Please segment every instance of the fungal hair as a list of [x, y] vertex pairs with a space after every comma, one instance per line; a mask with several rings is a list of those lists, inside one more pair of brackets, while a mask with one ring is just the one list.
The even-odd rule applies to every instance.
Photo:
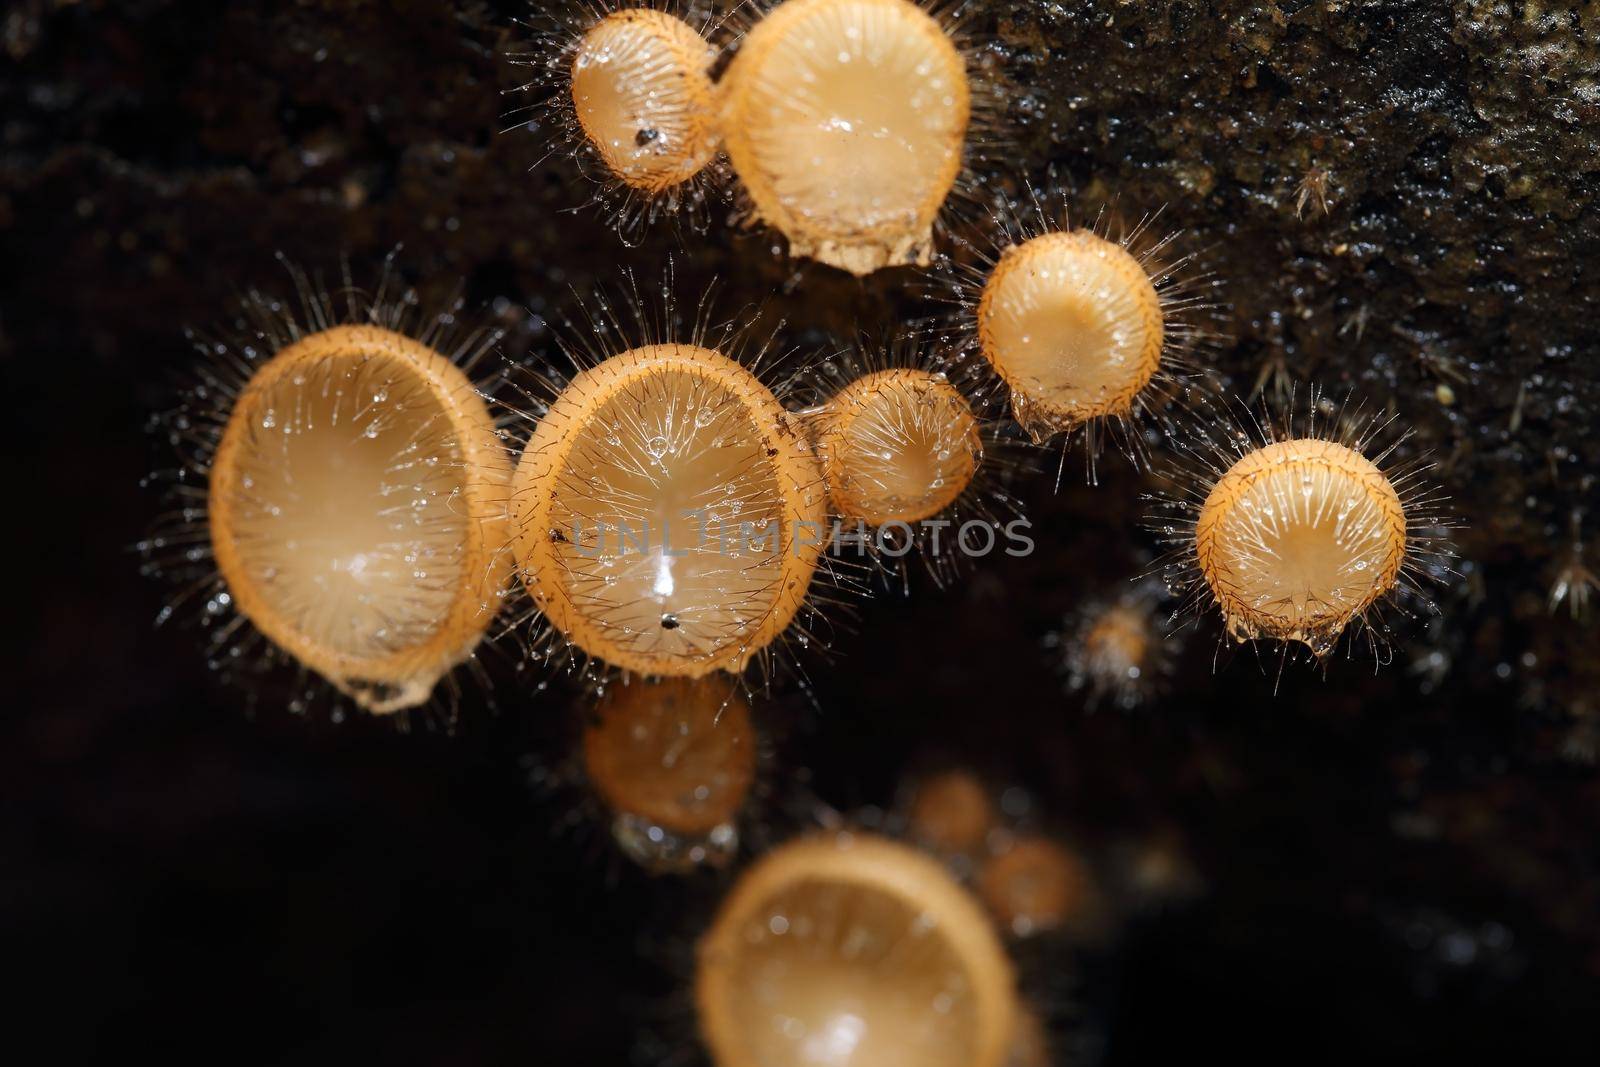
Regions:
[[[525, 600], [516, 621], [527, 654], [535, 662], [602, 683], [618, 674], [654, 674], [669, 669], [661, 650], [676, 647], [684, 658], [668, 672], [734, 669], [751, 692], [766, 692], [776, 677], [791, 676], [809, 691], [801, 656], [825, 655], [848, 599], [837, 570], [821, 560], [808, 584], [779, 590], [769, 566], [720, 555], [720, 546], [740, 547], [748, 525], [753, 547], [780, 528], [779, 551], [768, 563], [789, 572], [789, 524], [759, 525], [787, 513], [793, 502], [824, 499], [822, 477], [791, 416], [777, 402], [793, 381], [781, 370], [794, 354], [777, 349], [749, 308], [726, 320], [717, 318], [710, 288], [685, 312], [676, 301], [674, 272], [668, 267], [657, 291], [647, 295], [630, 272], [623, 287], [574, 295], [573, 309], [555, 328], [560, 357], [517, 372], [517, 410], [531, 436], [522, 463], [536, 481], [535, 465], [544, 464], [558, 480], [559, 511], [594, 534], [623, 519], [637, 531], [662, 499], [661, 462], [670, 460], [674, 469], [693, 467], [695, 484], [733, 486], [733, 493], [681, 502], [701, 514], [700, 524], [671, 532], [674, 550], [687, 549], [699, 583], [722, 582], [726, 591], [689, 615], [605, 625], [588, 644], [613, 648], [611, 659], [574, 638], [535, 597]], [[609, 602], [603, 575], [583, 579], [571, 569], [591, 570], [593, 545], [558, 545], [564, 577], [581, 601], [573, 609], [621, 617]], [[563, 432], [546, 426], [553, 414], [572, 420], [576, 387], [597, 398], [596, 387], [609, 391], [601, 412], [610, 422], [598, 436], [574, 422]], [[770, 420], [775, 454], [757, 455], [727, 436], [753, 416]], [[538, 503], [534, 482], [523, 479], [513, 498], [514, 525], [554, 511]], [[741, 605], [752, 603], [788, 604], [798, 602], [784, 626], [778, 614], [753, 617]], [[595, 383], [619, 371], [628, 379], [619, 392]], [[524, 562], [524, 579], [542, 581]], [[772, 467], [778, 480], [756, 474]], [[814, 519], [825, 537], [820, 507]], [[608, 531], [613, 548], [621, 531]]]
[[1045, 644], [1059, 655], [1058, 666], [1069, 692], [1084, 694], [1089, 709], [1105, 704], [1124, 710], [1133, 709], [1161, 692], [1174, 670], [1176, 635], [1166, 634], [1160, 607], [1166, 592], [1159, 581], [1147, 577], [1114, 596], [1093, 597], [1067, 614], [1060, 630], [1047, 636]]
[[[955, 308], [961, 323], [953, 341], [988, 370], [975, 394], [982, 410], [992, 418], [1012, 413], [1038, 445], [1059, 435], [1058, 487], [1069, 451], [1081, 447], [1085, 481], [1097, 484], [1099, 458], [1108, 443], [1137, 469], [1147, 470], [1153, 465], [1155, 448], [1173, 432], [1174, 419], [1217, 390], [1209, 358], [1226, 340], [1220, 324], [1220, 282], [1203, 264], [1203, 252], [1183, 249], [1184, 231], [1162, 227], [1160, 208], [1132, 219], [1117, 208], [1102, 206], [1085, 225], [1073, 225], [1064, 188], [1052, 176], [1045, 188], [1028, 185], [1019, 199], [997, 191], [987, 205], [984, 225], [963, 234], [929, 276], [933, 297]], [[1148, 279], [1159, 310], [1161, 341], [1156, 369], [1126, 406], [1088, 419], [1054, 417], [1022, 395], [980, 357], [979, 310], [1002, 262], [1030, 242], [1053, 235], [1083, 233], [1124, 251]]]
[[[579, 0], [569, 3], [535, 6], [516, 22], [529, 35], [526, 50], [507, 54], [509, 62], [528, 71], [527, 79], [507, 92], [526, 99], [504, 113], [502, 134], [524, 131], [543, 141], [543, 152], [533, 165], [534, 170], [554, 157], [571, 160], [590, 185], [589, 199], [573, 210], [589, 210], [602, 217], [627, 245], [638, 244], [647, 228], [664, 221], [690, 233], [704, 233], [732, 181], [718, 146], [710, 77], [731, 11], [716, 15], [712, 7], [666, 0], [625, 3], [620, 0]], [[632, 181], [620, 173], [586, 131], [573, 95], [574, 71], [591, 31], [613, 16], [625, 17], [632, 12], [644, 20], [637, 29], [622, 25], [612, 36], [621, 42], [620, 59], [637, 58], [640, 78], [653, 84], [635, 87], [644, 106], [658, 115], [661, 126], [699, 130], [689, 136], [703, 147], [685, 146], [702, 165], [691, 173], [685, 168], [666, 173], [650, 166]], [[629, 39], [650, 35], [650, 21], [662, 26], [670, 19], [705, 42], [705, 114], [697, 113], [690, 71], [673, 78], [665, 48], [649, 53], [628, 45]], [[653, 125], [637, 131], [640, 138], [661, 130]]]
[[[185, 331], [199, 357], [176, 405], [151, 421], [176, 462], [148, 479], [169, 504], [140, 543], [144, 572], [176, 588], [156, 621], [193, 620], [206, 634], [208, 664], [227, 681], [240, 681], [252, 706], [263, 694], [280, 693], [291, 711], [302, 713], [326, 703], [335, 720], [346, 716], [347, 702], [378, 711], [415, 708], [422, 722], [453, 722], [460, 689], [457, 674], [446, 673], [437, 687], [422, 674], [413, 686], [335, 676], [310, 667], [279, 640], [322, 642], [336, 662], [387, 662], [398, 672], [450, 603], [464, 642], [459, 657], [480, 685], [488, 682], [477, 653], [493, 646], [479, 640], [502, 605], [496, 573], [506, 573], [505, 545], [487, 531], [504, 514], [504, 496], [491, 488], [511, 471], [494, 423], [485, 421], [470, 454], [447, 428], [417, 379], [381, 355], [340, 368], [314, 351], [345, 344], [419, 352], [438, 362], [440, 383], [457, 381], [447, 402], [468, 413], [488, 403], [502, 382], [487, 360], [500, 338], [499, 331], [465, 326], [460, 292], [432, 312], [398, 274], [395, 249], [386, 259], [373, 288], [358, 288], [346, 261], [334, 285], [279, 256], [294, 293], [290, 300], [254, 288], [241, 295], [231, 320], [214, 329]], [[249, 547], [250, 567], [298, 568], [303, 553], [284, 554], [270, 540], [283, 532], [275, 510], [313, 487], [289, 484], [269, 454], [336, 445], [350, 436], [365, 472], [411, 502], [369, 519], [417, 548], [422, 580], [399, 582], [400, 559], [375, 541], [370, 578], [407, 590], [386, 622], [351, 600], [350, 630], [326, 614], [334, 601], [279, 599], [273, 609], [285, 629], [273, 640], [246, 615], [251, 589], [229, 588], [213, 538], [217, 519], [213, 490], [219, 452], [242, 396], [261, 390], [253, 427], [237, 440], [259, 453], [254, 475], [240, 479], [229, 459], [228, 527], [265, 539]], [[276, 356], [298, 346], [309, 357], [267, 386], [259, 374]], [[480, 572], [466, 573], [458, 541], [470, 531]], [[448, 589], [480, 589], [483, 598], [469, 611]], [[469, 497], [439, 502], [457, 481], [474, 485]], [[410, 486], [432, 487], [419, 496], [406, 496]], [[314, 524], [303, 531], [310, 538], [324, 537]]]
[[[1239, 401], [1208, 403], [1174, 440], [1173, 457], [1160, 473], [1162, 490], [1149, 496], [1149, 528], [1168, 548], [1156, 566], [1180, 601], [1171, 618], [1174, 625], [1225, 607], [1206, 578], [1206, 562], [1198, 556], [1199, 523], [1214, 489], [1237, 464], [1262, 450], [1300, 441], [1340, 450], [1371, 464], [1391, 490], [1400, 515], [1391, 518], [1375, 505], [1355, 505], [1339, 527], [1344, 540], [1383, 529], [1378, 523], [1398, 523], [1400, 554], [1393, 562], [1393, 581], [1367, 602], [1319, 615], [1313, 603], [1280, 629], [1269, 625], [1252, 630], [1234, 622], [1227, 637], [1278, 639], [1282, 664], [1302, 647], [1317, 661], [1325, 661], [1345, 634], [1348, 649], [1362, 648], [1379, 667], [1391, 660], [1397, 620], [1439, 611], [1431, 593], [1455, 574], [1449, 566], [1454, 554], [1450, 534], [1458, 523], [1448, 510], [1448, 498], [1435, 480], [1432, 458], [1410, 446], [1414, 434], [1399, 425], [1399, 415], [1370, 412], [1348, 397], [1336, 402], [1314, 388], [1305, 402], [1254, 411]], [[1313, 464], [1303, 499], [1320, 501], [1319, 480], [1331, 476]], [[1299, 503], [1284, 500], [1288, 516], [1321, 523], [1323, 512], [1304, 512]], [[1281, 527], [1287, 517], [1262, 515], [1256, 531], [1263, 535]]]
[[[1005, 100], [985, 39], [964, 3], [918, 3], [911, 0], [788, 0], [784, 3], [746, 5], [729, 27], [737, 37], [733, 57], [718, 84], [727, 152], [735, 178], [736, 214], [749, 226], [761, 225], [784, 236], [792, 256], [812, 259], [859, 275], [909, 263], [926, 264], [952, 225], [970, 217], [979, 198], [978, 165], [1005, 156]], [[847, 92], [853, 78], [889, 77], [878, 90], [849, 91], [844, 104], [828, 96]], [[836, 167], [860, 165], [864, 172], [840, 186]], [[900, 153], [874, 167], [868, 161], [893, 143]], [[949, 143], [940, 143], [932, 113], [946, 121]], [[911, 86], [922, 91], [902, 103], [899, 94]], [[896, 108], [922, 112], [917, 123]], [[948, 85], [948, 71], [957, 71], [960, 85]], [[853, 143], [866, 126], [873, 135]], [[818, 162], [836, 153], [834, 167]]]
[[[930, 342], [926, 336], [910, 330], [881, 340], [862, 335], [855, 345], [806, 364], [791, 379], [792, 396], [830, 480], [830, 500], [836, 528], [832, 556], [843, 566], [858, 560], [888, 587], [907, 592], [915, 563], [940, 589], [958, 580], [970, 565], [959, 538], [962, 527], [975, 522], [998, 531], [1026, 518], [1022, 502], [1012, 489], [1013, 482], [1032, 469], [1030, 455], [998, 420], [983, 417], [971, 397], [982, 384], [981, 370], [958, 349]], [[929, 450], [928, 461], [955, 474], [967, 468], [958, 456], [970, 455], [970, 472], [964, 485], [937, 508], [922, 507], [893, 516], [882, 511], [893, 494], [886, 471], [906, 449]], [[865, 420], [865, 434], [830, 459], [829, 430], [838, 425], [836, 406], [842, 401], [859, 411], [878, 391], [863, 388], [880, 380], [893, 386], [880, 416]], [[879, 500], [879, 514], [868, 514], [839, 503], [849, 497]], [[855, 462], [850, 457], [869, 445], [879, 446], [878, 462]], [[831, 481], [843, 477], [851, 484], [836, 488]]]

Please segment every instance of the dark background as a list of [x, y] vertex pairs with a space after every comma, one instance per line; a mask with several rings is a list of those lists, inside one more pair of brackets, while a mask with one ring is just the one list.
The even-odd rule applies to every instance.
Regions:
[[[1245, 1061], [1343, 1062], [1375, 1054], [1591, 1063], [1600, 983], [1600, 788], [1594, 770], [1600, 630], [1546, 610], [1547, 587], [1571, 552], [1574, 509], [1600, 529], [1596, 482], [1600, 17], [1580, 2], [975, 3], [972, 19], [1004, 99], [1009, 148], [977, 167], [988, 196], [1053, 174], [1075, 209], [1165, 210], [1226, 286], [1221, 373], [1247, 393], [1264, 363], [1280, 357], [1287, 379], [1356, 391], [1412, 428], [1467, 522], [1458, 577], [1381, 672], [1360, 659], [1286, 671], [1217, 646], [1211, 622], [1189, 635], [1171, 693], [1134, 713], [1088, 712], [1061, 688], [1040, 641], [1076, 603], [1117, 590], [1151, 547], [1136, 527], [1147, 482], [1113, 456], [1097, 489], [1036, 477], [1024, 489], [1040, 545], [1031, 559], [992, 559], [961, 585], [873, 599], [827, 661], [809, 658], [818, 713], [790, 693], [775, 710], [791, 719], [756, 840], [801, 826], [812, 795], [843, 810], [889, 802], [905, 769], [963, 752], [1099, 855], [1163, 834], [1180, 842], [1206, 888], [1194, 902], [1134, 918], [1095, 948], [1029, 968], [1063, 1042], [1115, 1065], [1204, 1052]], [[762, 301], [793, 344], [822, 345], [920, 313], [903, 271], [857, 280], [781, 259], [717, 219], [703, 237], [658, 230], [628, 249], [583, 204], [587, 185], [526, 126], [499, 135], [522, 73], [501, 58], [527, 45], [510, 2], [23, 0], [0, 13], [0, 354], [6, 370], [13, 683], [0, 739], [0, 919], [7, 970], [25, 989], [7, 1013], [50, 1040], [50, 1062], [151, 1056], [252, 1062], [611, 1063], [696, 1055], [682, 997], [691, 941], [720, 890], [718, 876], [654, 880], [616, 860], [598, 832], [563, 834], [574, 799], [527, 785], [527, 765], [558, 765], [574, 713], [569, 687], [499, 671], [494, 709], [470, 686], [456, 721], [335, 721], [325, 706], [303, 716], [216, 682], [191, 627], [152, 625], [170, 589], [140, 577], [135, 544], [162, 505], [140, 479], [171, 458], [144, 430], [195, 360], [180, 330], [219, 322], [244, 287], [288, 288], [273, 255], [371, 278], [395, 244], [404, 274], [432, 299], [463, 282], [470, 302], [509, 327], [509, 359], [549, 350], [544, 318], [629, 264], [648, 277], [675, 258], [681, 295], [721, 278], [725, 309]]]

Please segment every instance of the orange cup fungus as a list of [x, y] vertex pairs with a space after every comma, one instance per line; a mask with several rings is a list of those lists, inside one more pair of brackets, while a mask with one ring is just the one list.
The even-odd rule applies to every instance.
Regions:
[[498, 610], [506, 578], [504, 513], [508, 465], [487, 408], [459, 367], [423, 343], [379, 326], [345, 324], [300, 337], [254, 372], [232, 408], [211, 465], [208, 501], [211, 540], [218, 569], [238, 610], [270, 640], [368, 710], [385, 712], [423, 704], [441, 676], [470, 655]]
[[786, 235], [791, 252], [861, 275], [886, 266], [931, 262], [934, 221], [960, 173], [971, 104], [964, 58], [938, 21], [909, 0], [787, 0], [755, 23], [719, 84], [724, 149], [747, 191], [756, 218]]
[[708, 347], [667, 343], [630, 349], [582, 371], [560, 394], [537, 426], [515, 471], [512, 488], [512, 545], [526, 585], [543, 615], [573, 646], [608, 664], [637, 674], [699, 677], [718, 670], [738, 671], [783, 633], [803, 604], [825, 539], [823, 483], [813, 455], [774, 396], [750, 371]]
[[987, 860], [979, 872], [977, 882], [980, 895], [1003, 927], [1020, 936], [1082, 923], [1094, 905], [1095, 891], [1092, 876], [1077, 857], [1060, 845], [1041, 837], [1022, 837], [1008, 848]]
[[995, 823], [994, 805], [984, 784], [972, 773], [964, 770], [949, 770], [930, 776], [917, 783], [909, 811], [909, 833], [914, 840], [940, 853], [969, 853], [981, 848]]
[[588, 780], [608, 807], [648, 839], [651, 827], [685, 838], [702, 838], [734, 822], [755, 778], [757, 743], [747, 702], [729, 681], [669, 678], [654, 682], [636, 680], [629, 684], [609, 686], [597, 705], [583, 739], [583, 759]]
[[1010, 390], [1013, 417], [1038, 441], [1097, 419], [1131, 416], [1142, 393], [1160, 370], [1166, 342], [1162, 296], [1142, 263], [1122, 245], [1088, 230], [1047, 232], [1006, 248], [982, 287], [977, 310], [977, 330], [981, 353]]
[[814, 418], [813, 433], [834, 508], [840, 515], [875, 525], [891, 522], [914, 523], [934, 516], [953, 504], [971, 483], [983, 456], [983, 442], [978, 423], [963, 395], [939, 373], [899, 367], [869, 373], [842, 387]]
[[1108, 701], [1125, 709], [1132, 709], [1162, 690], [1175, 664], [1175, 648], [1180, 638], [1163, 634], [1157, 611], [1161, 590], [1156, 583], [1146, 583], [1110, 601], [1090, 601], [1069, 615], [1063, 632], [1050, 640], [1062, 648], [1061, 664], [1069, 690], [1085, 692], [1089, 707]]
[[608, 14], [586, 31], [572, 50], [569, 88], [573, 113], [580, 130], [618, 180], [631, 189], [647, 194], [661, 193], [692, 179], [710, 163], [717, 151], [711, 69], [716, 52], [692, 27], [671, 15], [655, 9], [627, 9]]
[[1316, 437], [1277, 441], [1246, 453], [1216, 480], [1199, 511], [1194, 530], [1194, 551], [1200, 572], [1221, 609], [1229, 634], [1238, 640], [1271, 639], [1305, 643], [1318, 657], [1330, 652], [1340, 633], [1396, 585], [1407, 555], [1407, 515], [1397, 489], [1374, 463], [1346, 445]]
[[773, 851], [740, 878], [699, 945], [695, 994], [701, 1030], [717, 1067], [768, 1067], [868, 1063], [878, 1067], [1002, 1067], [1011, 1048], [1018, 1009], [1012, 967], [980, 905], [936, 861], [907, 846], [872, 836], [841, 834], [801, 839]]

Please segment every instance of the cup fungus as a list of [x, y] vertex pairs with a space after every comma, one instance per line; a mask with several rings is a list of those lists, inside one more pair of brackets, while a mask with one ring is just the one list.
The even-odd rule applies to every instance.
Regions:
[[1011, 1051], [1007, 1067], [1051, 1067], [1053, 1060], [1049, 1035], [1038, 1012], [1030, 1007], [1023, 1007], [1018, 1013]]
[[875, 525], [890, 522], [916, 523], [940, 513], [954, 503], [969, 486], [982, 458], [983, 442], [978, 423], [963, 395], [941, 374], [917, 369], [901, 368], [871, 372], [842, 387], [815, 417], [812, 430], [834, 508], [842, 516]]
[[739, 671], [787, 628], [804, 603], [825, 537], [824, 491], [815, 458], [772, 393], [748, 370], [712, 349], [668, 342], [633, 348], [581, 371], [562, 391], [538, 424], [513, 475], [512, 542], [525, 584], [545, 617], [573, 646], [610, 665], [640, 674], [698, 677], [717, 670]]
[[757, 746], [748, 704], [732, 680], [667, 678], [654, 683], [641, 680], [609, 686], [595, 709], [582, 741], [586, 777], [614, 816], [613, 831], [620, 847], [648, 867], [672, 867], [726, 856], [737, 843], [736, 819], [755, 777]]
[[1092, 908], [1095, 895], [1093, 879], [1080, 860], [1065, 848], [1043, 837], [1022, 837], [985, 862], [976, 879], [980, 895], [1003, 927], [1020, 936], [1084, 922]]
[[1163, 568], [1168, 589], [1185, 591], [1184, 610], [1198, 611], [1214, 604], [1222, 616], [1227, 634], [1236, 641], [1279, 641], [1286, 661], [1293, 648], [1304, 646], [1317, 661], [1327, 658], [1347, 630], [1364, 640], [1380, 664], [1389, 658], [1394, 634], [1387, 618], [1391, 608], [1404, 615], [1437, 610], [1426, 588], [1447, 582], [1453, 553], [1448, 532], [1455, 526], [1425, 454], [1394, 458], [1409, 434], [1389, 434], [1396, 418], [1377, 419], [1312, 391], [1308, 407], [1293, 404], [1275, 415], [1269, 407], [1260, 417], [1244, 410], [1209, 409], [1174, 438], [1174, 460], [1162, 475], [1163, 491], [1155, 496], [1149, 525], [1171, 548]]
[[1014, 418], [1038, 441], [1096, 419], [1130, 416], [1140, 395], [1160, 369], [1166, 340], [1162, 298], [1143, 264], [1123, 246], [1087, 230], [1045, 233], [1005, 249], [983, 286], [977, 310], [978, 340], [983, 355], [1009, 389]]
[[909, 833], [914, 840], [940, 853], [969, 853], [981, 848], [995, 822], [994, 805], [982, 782], [973, 773], [963, 770], [948, 770], [929, 776], [916, 785], [909, 812]]
[[909, 847], [871, 836], [839, 834], [801, 839], [769, 854], [740, 878], [699, 945], [695, 996], [701, 1030], [718, 1067], [781, 1067], [811, 1064], [869, 1064], [879, 1067], [1002, 1067], [1012, 1044], [1017, 1010], [1013, 969], [979, 904], [934, 860]]
[[787, 0], [755, 23], [718, 86], [724, 148], [750, 199], [756, 219], [785, 234], [792, 252], [861, 275], [886, 266], [930, 262], [934, 223], [962, 168], [971, 101], [964, 58], [940, 23], [910, 0]]
[[655, 195], [692, 179], [708, 165], [717, 151], [711, 68], [716, 52], [690, 25], [662, 11], [642, 7], [611, 12], [587, 30], [572, 50], [569, 88], [574, 116], [582, 132], [615, 177], [632, 190]]
[[1091, 708], [1106, 700], [1123, 709], [1132, 709], [1160, 691], [1173, 669], [1178, 636], [1164, 634], [1157, 610], [1163, 591], [1158, 582], [1148, 581], [1111, 600], [1090, 600], [1069, 614], [1061, 631], [1046, 640], [1061, 649], [1060, 665], [1069, 691], [1084, 692]]
[[210, 536], [217, 567], [237, 609], [271, 641], [370, 711], [387, 712], [423, 703], [441, 676], [470, 655], [498, 610], [508, 570], [504, 516], [508, 465], [489, 412], [460, 368], [431, 348], [395, 331], [372, 325], [344, 325], [301, 336], [254, 372], [233, 405], [211, 463], [208, 502]]
[[1264, 638], [1305, 643], [1317, 657], [1328, 654], [1342, 631], [1396, 585], [1407, 554], [1407, 516], [1398, 490], [1375, 464], [1350, 447], [1317, 437], [1274, 442], [1244, 454], [1210, 487], [1195, 524], [1195, 555], [1199, 569], [1222, 611], [1229, 634], [1239, 641]]

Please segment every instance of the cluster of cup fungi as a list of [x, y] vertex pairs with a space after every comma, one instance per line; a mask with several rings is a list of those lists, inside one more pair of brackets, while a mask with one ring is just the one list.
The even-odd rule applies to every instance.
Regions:
[[[907, 532], [967, 507], [1003, 449], [1073, 439], [1092, 461], [1105, 437], [1164, 473], [1151, 527], [1170, 549], [1165, 577], [1078, 615], [1057, 640], [1070, 686], [1127, 708], [1171, 663], [1157, 613], [1169, 593], [1182, 601], [1173, 618], [1215, 612], [1228, 639], [1307, 649], [1320, 662], [1348, 630], [1383, 640], [1382, 610], [1438, 569], [1437, 504], [1423, 461], [1395, 465], [1392, 426], [1314, 397], [1309, 410], [1260, 420], [1221, 399], [1200, 363], [1212, 286], [1148, 226], [1075, 228], [1041, 209], [990, 221], [987, 251], [932, 267], [955, 295], [957, 344], [938, 352], [916, 339], [811, 381], [807, 402], [765, 373], [738, 330], [597, 315], [563, 346], [571, 370], [525, 376], [482, 368], [493, 334], [452, 339], [458, 308], [419, 322], [413, 302], [385, 292], [336, 298], [297, 271], [298, 306], [252, 295], [232, 333], [204, 341], [200, 385], [167, 427], [191, 454], [172, 521], [148, 544], [153, 560], [188, 567], [221, 664], [285, 658], [372, 714], [417, 707], [501, 630], [529, 634], [530, 655], [565, 665], [590, 684], [580, 763], [624, 853], [657, 871], [730, 861], [762, 746], [748, 706], [786, 644], [810, 644], [838, 554], [837, 523]], [[859, 274], [897, 265], [931, 265], [940, 215], [963, 170], [978, 95], [957, 28], [908, 0], [783, 0], [722, 45], [654, 6], [583, 13], [539, 40], [572, 145], [637, 206], [693, 202], [711, 181], [736, 180], [748, 220], [782, 234], [790, 253]], [[741, 875], [699, 944], [695, 999], [700, 1032], [718, 1067], [814, 1063], [980, 1067], [1047, 1062], [1018, 994], [1005, 938], [1065, 926], [1094, 911], [1096, 890], [1081, 861], [1046, 838], [996, 834], [991, 800], [969, 778], [923, 782], [900, 832], [834, 826], [777, 846]]]

